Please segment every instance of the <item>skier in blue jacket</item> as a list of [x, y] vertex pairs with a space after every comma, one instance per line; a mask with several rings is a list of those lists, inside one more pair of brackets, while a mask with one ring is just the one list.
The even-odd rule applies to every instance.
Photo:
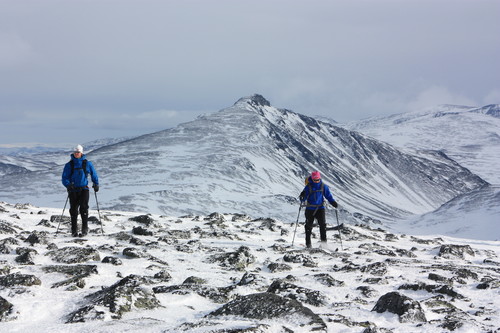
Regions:
[[93, 183], [93, 188], [96, 193], [99, 189], [99, 182], [97, 173], [92, 163], [86, 160], [86, 157], [83, 153], [83, 148], [81, 145], [77, 145], [71, 157], [70, 162], [66, 163], [62, 175], [62, 184], [67, 188], [70, 205], [71, 227], [71, 232], [73, 237], [79, 237], [77, 220], [78, 218], [78, 213], [80, 213], [82, 221], [82, 225], [81, 236], [86, 236], [88, 232], [88, 220], [89, 196], [88, 175], [90, 175]]
[[300, 199], [302, 203], [306, 203], [305, 215], [306, 219], [305, 227], [306, 239], [306, 247], [311, 248], [311, 237], [314, 219], [317, 219], [320, 230], [320, 238], [321, 242], [325, 243], [327, 242], [326, 229], [326, 219], [324, 202], [325, 198], [333, 207], [337, 208], [338, 204], [333, 197], [328, 186], [322, 182], [320, 171], [314, 171], [308, 179], [304, 189], [300, 195]]

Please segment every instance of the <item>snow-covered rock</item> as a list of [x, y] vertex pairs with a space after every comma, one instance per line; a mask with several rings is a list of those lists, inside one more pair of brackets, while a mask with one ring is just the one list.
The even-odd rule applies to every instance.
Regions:
[[[84, 238], [71, 238], [68, 220], [50, 219], [60, 215], [60, 208], [44, 208], [0, 202], [0, 244], [6, 245], [0, 253], [0, 327], [3, 332], [111, 332], [140, 331], [146, 333], [175, 332], [370, 332], [442, 332], [447, 329], [462, 332], [493, 332], [500, 327], [498, 292], [500, 287], [500, 242], [482, 241], [444, 237], [429, 237], [392, 233], [365, 225], [345, 225], [328, 231], [328, 243], [319, 247], [318, 229], [314, 229], [312, 250], [304, 247], [304, 228], [301, 224], [297, 230], [295, 246], [290, 245], [296, 226], [276, 219], [250, 217], [245, 214], [214, 214], [174, 217], [155, 214], [104, 210], [91, 212], [90, 234]], [[33, 263], [17, 262], [18, 248], [33, 253]], [[269, 269], [271, 264], [285, 265], [287, 269]], [[150, 233], [134, 233], [138, 226]], [[125, 249], [142, 255], [127, 256]], [[68, 260], [60, 260], [65, 252]]]

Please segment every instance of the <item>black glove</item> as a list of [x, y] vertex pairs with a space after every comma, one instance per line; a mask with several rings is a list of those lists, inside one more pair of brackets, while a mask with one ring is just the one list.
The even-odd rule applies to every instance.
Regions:
[[301, 201], [304, 201], [305, 199], [305, 191], [303, 191], [301, 192], [299, 197]]
[[338, 206], [337, 202], [335, 201], [334, 201], [330, 203], [333, 207], [337, 208]]
[[75, 190], [75, 186], [73, 184], [69, 184], [67, 187], [68, 194], [69, 192], [73, 192]]
[[92, 186], [95, 192], [98, 192], [99, 190], [99, 185], [94, 184], [93, 186]]

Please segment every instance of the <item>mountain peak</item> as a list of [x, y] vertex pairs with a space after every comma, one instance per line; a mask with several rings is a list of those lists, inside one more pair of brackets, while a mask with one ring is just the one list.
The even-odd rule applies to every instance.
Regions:
[[270, 102], [261, 95], [259, 94], [253, 94], [253, 95], [245, 97], [240, 98], [235, 104], [235, 105], [243, 103], [249, 104], [252, 106], [271, 106]]

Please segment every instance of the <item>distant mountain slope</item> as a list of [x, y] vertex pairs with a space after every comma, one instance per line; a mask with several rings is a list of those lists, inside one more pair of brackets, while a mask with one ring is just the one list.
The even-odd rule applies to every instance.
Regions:
[[402, 148], [440, 150], [492, 184], [500, 184], [500, 105], [496, 104], [477, 108], [461, 106], [445, 105], [416, 112], [398, 114], [386, 117], [377, 117], [345, 125], [348, 129], [361, 132], [374, 138]]
[[[299, 207], [297, 197], [303, 187], [304, 178], [313, 170], [320, 170], [341, 205], [343, 219], [356, 216], [364, 220], [374, 218], [389, 222], [407, 216], [431, 211], [458, 195], [483, 187], [486, 183], [481, 179], [440, 153], [430, 152], [415, 154], [404, 153], [392, 146], [367, 137], [361, 134], [287, 110], [274, 108], [260, 94], [239, 99], [233, 106], [172, 128], [97, 149], [87, 156], [96, 166], [101, 178], [100, 207], [122, 210], [135, 210], [177, 215], [195, 213], [242, 211], [255, 216], [287, 216], [294, 219]], [[64, 205], [65, 193], [60, 182], [61, 166], [51, 170], [1, 179], [7, 185], [1, 189], [0, 198], [10, 201], [19, 200], [47, 206]]]
[[500, 216], [500, 186], [491, 186], [467, 193], [457, 197], [443, 205], [435, 211], [418, 216], [409, 217], [406, 221], [401, 221], [397, 227], [398, 232], [412, 233], [418, 235], [446, 235], [454, 237], [488, 240], [500, 240], [500, 230], [499, 226]]
[[[482, 188], [472, 192], [464, 194], [441, 206], [436, 211], [419, 216], [412, 216], [405, 224], [402, 220], [398, 225], [398, 232], [425, 234], [445, 234], [457, 237], [499, 240], [500, 236], [498, 225], [500, 218], [500, 111], [500, 105], [496, 104], [477, 108], [459, 106], [445, 105], [417, 112], [399, 114], [386, 117], [379, 117], [349, 124], [348, 128], [358, 130], [372, 137], [406, 149], [433, 149], [445, 152], [449, 156], [495, 186]], [[489, 236], [485, 236], [484, 230], [490, 230]]]

